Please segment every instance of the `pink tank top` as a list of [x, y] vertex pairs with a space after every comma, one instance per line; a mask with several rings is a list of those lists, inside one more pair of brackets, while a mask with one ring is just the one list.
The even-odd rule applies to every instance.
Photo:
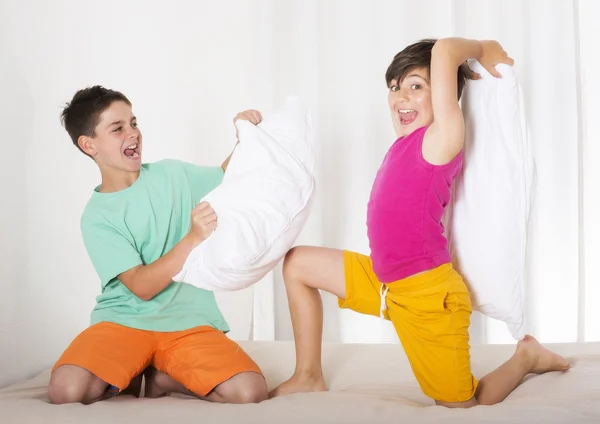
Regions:
[[446, 207], [450, 200], [452, 183], [462, 166], [462, 151], [448, 164], [436, 166], [429, 163], [422, 157], [422, 142], [427, 127], [422, 127], [405, 137], [399, 138], [388, 151], [374, 181], [368, 206], [367, 217], [368, 235], [374, 271], [380, 281], [386, 283], [397, 281], [420, 272], [430, 270], [451, 260], [442, 220]]

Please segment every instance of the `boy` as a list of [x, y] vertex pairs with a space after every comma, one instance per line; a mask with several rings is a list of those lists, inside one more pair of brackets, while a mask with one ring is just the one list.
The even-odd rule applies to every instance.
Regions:
[[[229, 403], [259, 402], [267, 398], [266, 383], [258, 366], [239, 346], [225, 335], [229, 328], [217, 306], [213, 293], [186, 284], [174, 283], [171, 279], [181, 268], [191, 250], [205, 239], [217, 227], [217, 218], [209, 204], [197, 202], [220, 183], [229, 158], [219, 167], [201, 167], [171, 159], [142, 165], [142, 136], [130, 102], [122, 93], [99, 86], [79, 90], [62, 112], [62, 121], [75, 146], [94, 160], [101, 173], [101, 184], [94, 190], [81, 219], [81, 228], [85, 247], [100, 278], [102, 290], [91, 316], [91, 325], [75, 338], [53, 368], [48, 390], [51, 403], [58, 404], [79, 402], [86, 405], [124, 392], [139, 396], [142, 372], [146, 376], [145, 396], [157, 397], [177, 392], [216, 402]], [[257, 111], [246, 111], [235, 117], [258, 124], [262, 118]]]
[[478, 382], [471, 373], [468, 330], [472, 310], [468, 290], [462, 278], [452, 267], [442, 222], [444, 211], [450, 199], [451, 185], [461, 166], [464, 137], [464, 120], [458, 103], [466, 77], [480, 78], [465, 66], [466, 59], [475, 58], [494, 76], [500, 76], [494, 67], [499, 63], [514, 64], [497, 42], [452, 38], [440, 40], [423, 40], [406, 48], [395, 56], [386, 73], [386, 82], [389, 89], [388, 101], [393, 123], [398, 139], [389, 150], [375, 180], [368, 205], [367, 224], [371, 257], [352, 252], [315, 247], [298, 247], [289, 252], [284, 263], [284, 276], [291, 314], [297, 352], [296, 368], [293, 376], [273, 391], [273, 396], [296, 392], [326, 390], [320, 359], [323, 314], [319, 288], [338, 296], [340, 307], [390, 319], [394, 325], [422, 391], [439, 405], [450, 407], [469, 407], [479, 404], [496, 404], [510, 394], [527, 374], [567, 370], [570, 366], [565, 359], [545, 349], [530, 335], [518, 343], [514, 357]]

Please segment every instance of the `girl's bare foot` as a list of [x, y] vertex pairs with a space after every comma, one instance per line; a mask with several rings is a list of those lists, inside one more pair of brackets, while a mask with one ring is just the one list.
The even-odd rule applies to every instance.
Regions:
[[309, 392], [318, 392], [327, 390], [323, 376], [320, 374], [316, 376], [312, 375], [306, 375], [294, 374], [291, 378], [280, 385], [270, 392], [269, 396], [270, 398], [287, 395], [287, 394]]
[[545, 348], [532, 336], [526, 335], [522, 340], [518, 342], [517, 349], [517, 354], [525, 355], [531, 361], [530, 370], [531, 373], [540, 374], [553, 371], [567, 371], [570, 367], [569, 362], [561, 356]]

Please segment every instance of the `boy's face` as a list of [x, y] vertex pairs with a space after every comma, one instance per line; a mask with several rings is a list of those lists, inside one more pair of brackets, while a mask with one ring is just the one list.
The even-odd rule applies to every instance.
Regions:
[[141, 166], [142, 140], [142, 135], [138, 127], [136, 118], [133, 114], [131, 106], [122, 101], [115, 101], [101, 114], [98, 124], [95, 129], [95, 137], [83, 136], [79, 138], [79, 144], [86, 153], [90, 154], [101, 168], [109, 168], [120, 171], [133, 172], [139, 171]]
[[406, 75], [402, 81], [392, 80], [390, 84], [390, 88], [388, 98], [388, 102], [396, 135], [399, 137], [408, 135], [418, 128], [429, 125], [433, 122], [433, 113], [429, 80], [429, 73], [427, 68], [417, 68], [412, 70]]

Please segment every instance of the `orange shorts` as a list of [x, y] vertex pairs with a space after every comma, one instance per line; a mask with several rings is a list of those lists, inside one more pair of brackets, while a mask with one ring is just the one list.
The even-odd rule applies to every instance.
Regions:
[[171, 332], [160, 332], [135, 329], [108, 322], [101, 322], [86, 329], [76, 337], [54, 366], [53, 371], [60, 366], [66, 364], [75, 365], [86, 369], [102, 380], [122, 391], [129, 385], [131, 380], [143, 372], [150, 365], [165, 373], [199, 396], [206, 396], [217, 386], [237, 374], [250, 371], [262, 374], [257, 364], [243, 351], [239, 345], [227, 337], [224, 333], [209, 326], [201, 326], [183, 331]]

